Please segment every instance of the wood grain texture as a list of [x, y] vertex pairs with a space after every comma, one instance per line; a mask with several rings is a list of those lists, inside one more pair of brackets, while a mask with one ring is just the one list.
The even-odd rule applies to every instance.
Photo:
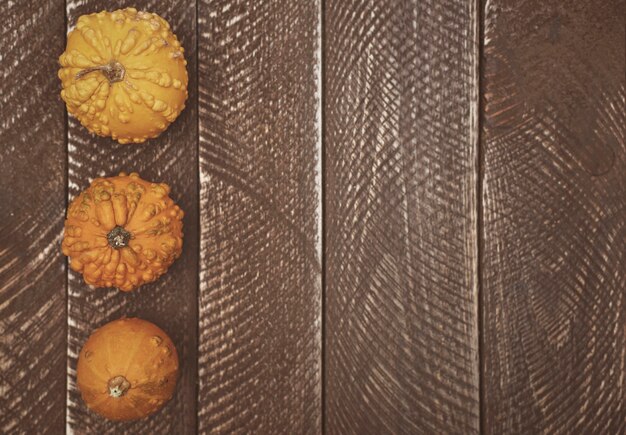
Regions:
[[58, 97], [59, 85], [56, 75], [56, 57], [40, 55], [48, 51], [61, 52], [65, 38], [64, 8], [62, 0], [0, 2], [0, 14], [3, 18], [3, 28], [0, 43], [0, 60], [2, 73], [0, 86], [0, 433], [58, 433], [63, 431], [65, 414], [63, 401], [65, 386], [66, 327], [65, 308], [65, 262], [59, 248], [65, 208], [66, 145], [65, 136], [65, 108]]
[[271, 1], [216, 0], [199, 2], [199, 81], [201, 208], [201, 268], [199, 378], [199, 430], [203, 433], [319, 433], [321, 426], [321, 274], [316, 237], [319, 217], [315, 167], [318, 153], [316, 74], [318, 38], [319, 2], [306, 0], [289, 2], [289, 6]]
[[484, 173], [483, 342], [484, 349], [482, 369], [484, 392], [483, 412], [485, 433], [568, 433], [626, 434], [626, 219], [626, 176], [625, 1], [617, 0], [598, 2], [586, 0], [559, 2], [491, 0], [485, 3], [484, 97], [485, 121], [483, 133]]
[[479, 429], [479, 407], [476, 238], [477, 126], [477, 16], [472, 1], [350, 1], [328, 0], [325, 5], [325, 112], [326, 344], [326, 426], [328, 434], [477, 433]]
[[[196, 433], [197, 329], [198, 243], [199, 238], [198, 223], [197, 142], [196, 51], [196, 6], [194, 1], [183, 0], [164, 2], [154, 1], [137, 1], [133, 4], [137, 9], [158, 13], [168, 21], [184, 47], [190, 81], [187, 106], [176, 121], [158, 138], [141, 145], [120, 145], [110, 139], [91, 136], [74, 118], [69, 119], [69, 195], [71, 200], [96, 177], [117, 175], [121, 171], [137, 171], [144, 179], [168, 183], [172, 189], [170, 195], [185, 212], [183, 254], [160, 279], [129, 294], [122, 293], [115, 289], [90, 289], [79, 274], [71, 272], [69, 276], [68, 411], [68, 430], [77, 433], [126, 433], [175, 434]], [[106, 323], [123, 316], [139, 317], [157, 324], [173, 339], [179, 355], [181, 372], [174, 398], [163, 409], [147, 419], [129, 423], [116, 423], [105, 420], [87, 409], [76, 386], [75, 373], [78, 352], [92, 331]], [[110, 11], [126, 5], [123, 1], [88, 0], [67, 3], [68, 26], [73, 26], [80, 15], [106, 9]]]

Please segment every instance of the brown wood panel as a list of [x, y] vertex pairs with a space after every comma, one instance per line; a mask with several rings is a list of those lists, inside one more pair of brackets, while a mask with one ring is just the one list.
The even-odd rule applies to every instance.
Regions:
[[42, 53], [61, 52], [65, 42], [64, 3], [58, 0], [2, 2], [0, 8], [3, 24], [0, 46], [1, 71], [0, 94], [0, 389], [0, 433], [22, 433], [62, 432], [65, 424], [65, 357], [66, 321], [65, 262], [59, 248], [65, 209], [66, 147], [65, 124], [65, 109], [58, 95], [60, 86], [56, 76], [57, 64], [55, 55], [42, 57]]
[[490, 0], [485, 7], [483, 168], [484, 240], [483, 275], [483, 411], [485, 434], [530, 433], [626, 434], [626, 219], [626, 82], [624, 0], [603, 1], [577, 0], [562, 2]]
[[199, 2], [199, 85], [201, 196], [201, 250], [199, 432], [226, 433], [319, 433], [321, 425], [321, 274], [317, 235], [319, 222], [316, 166], [318, 162], [317, 87], [319, 1], [300, 0], [284, 4], [270, 1], [219, 0]]
[[476, 235], [477, 69], [477, 12], [472, 1], [350, 1], [328, 0], [325, 5], [325, 150], [326, 356], [326, 428], [331, 434], [363, 433], [477, 433], [479, 429], [479, 408]]
[[[122, 293], [115, 289], [90, 289], [79, 274], [71, 272], [69, 276], [68, 411], [68, 427], [78, 433], [128, 433], [173, 434], [196, 433], [197, 336], [198, 241], [199, 237], [198, 221], [197, 144], [196, 47], [196, 6], [194, 1], [184, 0], [164, 2], [150, 0], [133, 3], [137, 9], [157, 13], [167, 20], [184, 47], [190, 81], [187, 106], [176, 121], [158, 138], [141, 145], [120, 145], [110, 139], [91, 136], [74, 118], [69, 119], [69, 195], [72, 199], [96, 177], [116, 175], [121, 171], [135, 171], [148, 180], [168, 183], [171, 188], [171, 196], [185, 212], [183, 253], [164, 276], [154, 283], [143, 286], [133, 293]], [[179, 354], [181, 373], [174, 398], [160, 411], [147, 419], [129, 423], [116, 423], [105, 420], [87, 409], [76, 387], [75, 374], [77, 355], [89, 335], [96, 328], [121, 316], [138, 317], [154, 322], [167, 332], [175, 344]], [[110, 11], [126, 5], [123, 1], [80, 0], [67, 3], [68, 26], [72, 26], [80, 15], [106, 9]]]

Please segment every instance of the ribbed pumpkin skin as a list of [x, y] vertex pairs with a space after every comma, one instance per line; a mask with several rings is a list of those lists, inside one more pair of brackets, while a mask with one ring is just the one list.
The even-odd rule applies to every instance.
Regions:
[[[179, 366], [177, 351], [171, 340], [165, 332], [151, 322], [136, 318], [125, 318], [108, 323], [92, 333], [80, 352], [77, 367], [77, 382], [81, 395], [87, 406], [95, 412], [111, 420], [131, 420], [143, 418], [159, 410], [172, 396], [177, 382]], [[119, 397], [112, 397], [110, 387], [111, 379], [121, 376], [130, 383], [129, 389]]]
[[[116, 177], [94, 179], [88, 188], [72, 201], [68, 209], [61, 252], [70, 257], [70, 267], [75, 271], [82, 273], [86, 283], [96, 287], [116, 287], [123, 291], [130, 291], [161, 276], [182, 253], [182, 221], [184, 213], [169, 196], [170, 189], [165, 183], [157, 184], [142, 180], [136, 172], [129, 175], [122, 173]], [[111, 245], [109, 234], [118, 227], [129, 233], [128, 246], [116, 248]]]
[[[68, 112], [76, 117], [90, 132], [103, 136], [109, 136], [121, 143], [139, 143], [158, 136], [176, 119], [185, 106], [188, 80], [184, 50], [166, 21], [157, 15], [129, 8], [112, 12], [105, 11], [79, 17], [75, 29], [68, 34], [66, 50], [59, 58], [61, 66], [58, 75], [62, 82], [61, 98], [65, 101]], [[111, 61], [116, 62], [125, 70], [121, 81], [111, 82], [101, 70], [88, 70], [109, 65]]]

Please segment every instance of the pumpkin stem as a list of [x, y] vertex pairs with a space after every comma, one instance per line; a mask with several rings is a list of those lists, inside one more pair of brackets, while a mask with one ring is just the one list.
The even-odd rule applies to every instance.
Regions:
[[110, 379], [108, 382], [109, 393], [111, 397], [118, 398], [124, 395], [130, 388], [130, 384], [125, 377], [121, 376], [117, 376]]
[[87, 68], [80, 71], [76, 74], [76, 79], [80, 79], [87, 74], [92, 72], [99, 71], [107, 78], [110, 84], [121, 81], [123, 80], [125, 73], [125, 69], [123, 65], [116, 61], [112, 60], [107, 64], [99, 66]]
[[112, 248], [116, 249], [120, 249], [128, 246], [129, 241], [131, 238], [131, 233], [127, 231], [121, 226], [116, 226], [108, 233], [107, 238], [109, 244]]

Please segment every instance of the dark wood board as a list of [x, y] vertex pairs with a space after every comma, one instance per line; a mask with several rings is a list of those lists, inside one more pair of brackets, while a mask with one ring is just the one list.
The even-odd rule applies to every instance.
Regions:
[[[143, 145], [123, 145], [91, 135], [67, 114], [60, 98], [57, 57], [64, 49], [66, 32], [82, 14], [130, 6], [120, 0], [25, 1], [0, 4], [5, 26], [0, 42], [0, 372], [0, 432], [7, 433], [454, 433], [626, 433], [626, 1], [520, 1], [298, 0], [291, 2], [228, 0], [142, 0], [132, 5], [167, 18], [184, 46], [190, 79], [187, 108], [162, 136]], [[89, 289], [80, 275], [68, 271], [60, 247], [66, 204], [96, 177], [114, 175], [135, 170], [145, 179], [169, 183], [173, 197], [186, 212], [183, 255], [160, 280], [128, 295], [113, 289]], [[182, 371], [174, 400], [149, 419], [123, 424], [106, 421], [86, 409], [75, 383], [76, 356], [89, 335], [99, 326], [123, 316], [138, 316], [162, 326], [176, 343]]]
[[306, 0], [290, 2], [217, 0], [199, 2], [199, 83], [201, 207], [201, 273], [199, 359], [199, 430], [203, 433], [320, 433], [321, 423], [321, 274], [318, 233], [320, 214], [316, 167], [319, 162], [318, 88], [319, 2]]
[[42, 52], [62, 52], [65, 43], [64, 2], [56, 0], [0, 2], [0, 16], [4, 17], [0, 45], [2, 78], [0, 85], [0, 389], [0, 433], [34, 433], [42, 428], [58, 433], [64, 431], [65, 423], [66, 296], [65, 287], [65, 261], [60, 251], [60, 244], [65, 208], [66, 141], [65, 128], [65, 108], [59, 96], [60, 84], [56, 76], [57, 61], [55, 56], [42, 56]]
[[479, 429], [479, 407], [476, 234], [478, 59], [477, 11], [471, 1], [381, 1], [351, 2], [328, 0], [325, 4], [324, 38], [325, 98], [325, 260], [326, 264], [325, 383], [326, 430], [328, 434], [435, 433], [477, 433]]
[[494, 0], [484, 3], [484, 66], [483, 193], [484, 238], [482, 306], [483, 310], [483, 406], [484, 432], [489, 434], [518, 433], [626, 434], [626, 219], [626, 68], [625, 1], [617, 0], [598, 2], [583, 0], [560, 2]]
[[[68, 182], [70, 199], [76, 196], [96, 176], [115, 176], [121, 171], [129, 172], [136, 171], [145, 179], [170, 184], [171, 196], [185, 212], [183, 254], [160, 279], [131, 293], [123, 293], [115, 289], [90, 289], [84, 282], [81, 275], [71, 272], [69, 276], [68, 411], [68, 428], [77, 433], [126, 433], [175, 434], [195, 433], [197, 422], [197, 301], [198, 279], [198, 193], [196, 62], [196, 6], [194, 1], [183, 0], [164, 2], [154, 1], [137, 1], [132, 5], [140, 10], [158, 13], [168, 21], [184, 48], [189, 76], [189, 98], [181, 115], [159, 138], [147, 141], [144, 145], [120, 145], [110, 139], [92, 136], [72, 117], [69, 123], [69, 169]], [[179, 355], [181, 372], [174, 398], [160, 411], [147, 419], [129, 423], [116, 423], [103, 419], [87, 409], [76, 387], [75, 378], [76, 358], [81, 347], [94, 329], [122, 316], [139, 317], [157, 324], [173, 339]], [[106, 9], [110, 11], [126, 5], [124, 1], [75, 1], [67, 3], [68, 26], [72, 26], [80, 15]]]

